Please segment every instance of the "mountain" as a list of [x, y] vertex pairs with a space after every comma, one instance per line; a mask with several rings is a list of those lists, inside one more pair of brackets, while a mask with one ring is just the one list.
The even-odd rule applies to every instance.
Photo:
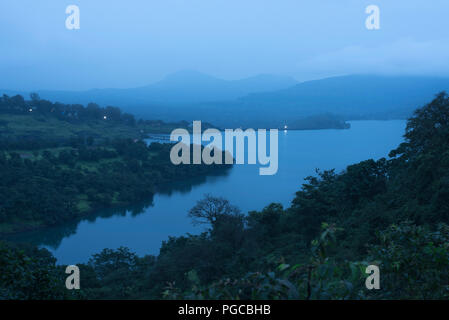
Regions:
[[[195, 71], [179, 71], [166, 77], [158, 82], [143, 87], [124, 89], [94, 89], [86, 91], [55, 91], [43, 90], [37, 91], [41, 98], [64, 103], [75, 103], [86, 104], [90, 102], [94, 102], [104, 106], [110, 105], [122, 107], [146, 106], [157, 104], [187, 104], [211, 101], [233, 100], [251, 93], [281, 90], [294, 85], [298, 83], [292, 78], [284, 76], [266, 75], [259, 75], [239, 80], [225, 80], [217, 78]], [[8, 94], [14, 93], [11, 91], [2, 90]], [[18, 92], [16, 93], [27, 94], [24, 92]]]
[[351, 75], [304, 82], [283, 90], [267, 93], [254, 93], [238, 100], [238, 104], [241, 111], [258, 112], [274, 116], [279, 113], [290, 116], [303, 116], [329, 112], [344, 116], [348, 119], [371, 118], [405, 118], [417, 107], [422, 105], [440, 91], [449, 90], [449, 78], [409, 76], [386, 76], [364, 75]]
[[[405, 119], [410, 116], [416, 106], [422, 106], [426, 101], [431, 100], [439, 91], [449, 91], [449, 78], [412, 76], [348, 75], [304, 82], [288, 88], [272, 92], [254, 93], [232, 101], [196, 104], [183, 107], [167, 107], [164, 111], [183, 119], [203, 119], [220, 126], [246, 126], [277, 127], [297, 120], [319, 115], [332, 114], [343, 120], [376, 119]], [[158, 113], [160, 109], [146, 110], [147, 114]], [[163, 118], [164, 113], [157, 114]]]
[[288, 77], [268, 75], [261, 75], [239, 80], [229, 81], [192, 71], [181, 71], [168, 76], [158, 82], [144, 87], [128, 89], [95, 89], [81, 92], [69, 91], [38, 91], [41, 98], [68, 103], [82, 103], [95, 102], [103, 106], [112, 105], [120, 107], [127, 112], [131, 112], [140, 117], [167, 121], [194, 120], [203, 120], [220, 127], [282, 127], [286, 125], [296, 126], [312, 119], [316, 122], [339, 123], [345, 120], [374, 119], [404, 119], [410, 116], [416, 106], [421, 106], [441, 91], [449, 91], [449, 78], [420, 76], [348, 75], [298, 83]]

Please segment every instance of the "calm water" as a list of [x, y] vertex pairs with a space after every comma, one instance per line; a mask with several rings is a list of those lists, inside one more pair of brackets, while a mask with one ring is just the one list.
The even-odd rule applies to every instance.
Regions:
[[279, 132], [279, 169], [275, 176], [259, 176], [258, 171], [259, 165], [236, 165], [225, 175], [202, 178], [166, 186], [151, 199], [128, 208], [101, 211], [85, 220], [73, 222], [54, 228], [22, 234], [11, 240], [30, 242], [47, 248], [56, 256], [58, 263], [71, 264], [87, 261], [92, 254], [100, 252], [104, 248], [116, 248], [126, 246], [139, 254], [158, 254], [162, 241], [167, 240], [169, 236], [177, 236], [189, 233], [199, 233], [204, 229], [192, 225], [186, 215], [188, 211], [205, 193], [225, 197], [244, 211], [261, 209], [273, 201], [288, 206], [306, 176], [313, 175], [316, 168], [325, 169], [335, 168], [340, 171], [350, 164], [371, 158], [376, 159], [384, 157], [401, 142], [405, 127], [405, 121], [352, 121], [350, 130], [293, 131]]

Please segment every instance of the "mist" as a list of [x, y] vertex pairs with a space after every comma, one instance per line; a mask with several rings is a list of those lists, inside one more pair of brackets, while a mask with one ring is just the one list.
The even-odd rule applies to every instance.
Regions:
[[[447, 34], [449, 5], [448, 1], [436, 0], [428, 7], [424, 1], [363, 1], [357, 0], [333, 1], [309, 1], [287, 0], [281, 2], [247, 0], [181, 1], [177, 0], [124, 2], [99, 0], [93, 1], [81, 0], [75, 1], [26, 0], [22, 1], [1, 1], [0, 10], [0, 88], [14, 90], [83, 90], [93, 88], [128, 88], [149, 85], [178, 70], [194, 70], [227, 80], [234, 80], [265, 73], [294, 77], [298, 82], [332, 76], [359, 73], [372, 73], [406, 75], [448, 76], [449, 38]], [[380, 30], [367, 30], [365, 26], [366, 14], [365, 9], [370, 3], [380, 7]], [[80, 10], [80, 30], [68, 30], [65, 25], [67, 5], [76, 4]]]

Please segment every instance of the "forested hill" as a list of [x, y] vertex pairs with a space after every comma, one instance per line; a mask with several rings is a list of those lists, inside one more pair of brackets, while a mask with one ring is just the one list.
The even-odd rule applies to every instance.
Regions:
[[161, 121], [136, 120], [133, 115], [121, 112], [120, 108], [110, 107], [102, 108], [92, 103], [86, 106], [55, 103], [40, 99], [37, 95], [32, 95], [28, 102], [21, 96], [2, 96], [0, 100], [0, 235], [46, 227], [84, 218], [95, 210], [111, 207], [124, 206], [146, 199], [150, 199], [160, 184], [195, 177], [200, 177], [226, 171], [230, 165], [194, 165], [176, 166], [170, 160], [171, 144], [153, 144], [149, 146], [142, 140], [149, 132], [166, 132], [178, 127], [189, 128], [187, 123], [165, 123]]
[[197, 103], [186, 103], [182, 105], [141, 104], [137, 107], [130, 103], [128, 107], [133, 107], [133, 111], [141, 115], [156, 117], [163, 119], [184, 119], [188, 120], [198, 118], [211, 122], [221, 127], [231, 126], [256, 127], [276, 127], [287, 122], [301, 121], [305, 118], [325, 114], [332, 114], [343, 120], [349, 120], [372, 119], [376, 120], [393, 119], [408, 119], [417, 107], [432, 99], [435, 93], [445, 90], [449, 90], [449, 78], [416, 76], [348, 75], [303, 82], [287, 88], [275, 91], [254, 93], [234, 100]]
[[[20, 95], [11, 96], [3, 95], [0, 99], [0, 132], [3, 138], [30, 139], [35, 139], [39, 137], [48, 141], [54, 141], [76, 137], [87, 138], [110, 138], [114, 137], [141, 138], [150, 133], [170, 133], [173, 129], [182, 128], [191, 131], [191, 124], [173, 113], [168, 118], [174, 118], [180, 120], [176, 122], [166, 122], [159, 120], [137, 120], [134, 115], [124, 112], [120, 108], [111, 106], [102, 107], [96, 103], [89, 103], [85, 106], [80, 104], [67, 104], [41, 99], [36, 93], [32, 93], [29, 101]], [[301, 119], [274, 121], [267, 119], [258, 122], [259, 125], [264, 125], [268, 128], [274, 128], [283, 129], [286, 124], [290, 130], [329, 129], [344, 129], [350, 127], [342, 118], [331, 114], [322, 114]], [[226, 121], [230, 127], [241, 127], [242, 120]], [[186, 119], [199, 120], [204, 119], [202, 114], [197, 114], [198, 118], [192, 118], [193, 113], [189, 114], [184, 111]], [[212, 128], [212, 124], [202, 120], [202, 129]], [[220, 115], [217, 115], [216, 121], [220, 122]], [[153, 118], [157, 115], [147, 115], [146, 117]]]
[[405, 119], [411, 116], [416, 107], [425, 103], [437, 92], [444, 90], [449, 90], [449, 78], [414, 76], [390, 76], [368, 75], [349, 75], [345, 76], [334, 77], [300, 83], [292, 87], [274, 92], [252, 94], [242, 98], [236, 103], [248, 111], [270, 112], [275, 109], [277, 114], [287, 114], [291, 117], [297, 117], [327, 112], [333, 113], [342, 116], [346, 119]]
[[[190, 123], [183, 121], [172, 123], [168, 123], [158, 120], [150, 120], [136, 119], [132, 114], [124, 112], [119, 108], [111, 106], [101, 107], [95, 103], [90, 103], [85, 106], [78, 104], [65, 104], [42, 99], [36, 94], [31, 94], [29, 101], [20, 95], [11, 96], [3, 95], [0, 99], [0, 143], [15, 142], [19, 143], [29, 141], [43, 141], [47, 144], [51, 142], [56, 143], [72, 139], [86, 139], [101, 140], [118, 138], [141, 139], [149, 133], [169, 133], [176, 128], [184, 128], [189, 130]], [[203, 122], [204, 129], [212, 126], [207, 123]]]
[[[344, 124], [338, 124], [338, 120], [382, 119], [406, 119], [411, 116], [416, 107], [422, 105], [431, 99], [435, 93], [449, 89], [449, 78], [420, 76], [346, 75], [298, 83], [287, 77], [259, 76], [237, 81], [225, 81], [195, 72], [179, 72], [149, 86], [130, 89], [98, 89], [80, 92], [38, 91], [43, 98], [68, 104], [86, 103], [94, 101], [102, 106], [114, 105], [145, 119], [160, 119], [166, 121], [189, 121], [201, 119], [222, 128], [253, 127], [279, 128], [288, 125], [299, 129], [322, 128], [324, 123], [326, 128], [344, 128]], [[331, 119], [322, 115], [334, 115]], [[322, 118], [328, 119], [325, 123]]]
[[[33, 298], [76, 298], [109, 299], [157, 298], [223, 299], [447, 299], [449, 278], [449, 152], [449, 95], [442, 93], [428, 104], [418, 109], [408, 121], [405, 134], [405, 142], [392, 151], [389, 159], [367, 160], [347, 167], [343, 172], [325, 171], [309, 178], [297, 193], [290, 207], [285, 209], [279, 204], [271, 204], [259, 212], [250, 212], [246, 215], [227, 201], [217, 196], [207, 196], [188, 212], [195, 223], [204, 223], [209, 229], [200, 235], [172, 237], [163, 243], [158, 257], [148, 256], [140, 257], [125, 248], [114, 250], [106, 249], [96, 255], [86, 264], [80, 264], [83, 287], [75, 294], [64, 289], [64, 267], [56, 267], [50, 254], [44, 250], [28, 249], [23, 250], [7, 244], [0, 245], [0, 289], [0, 297]], [[367, 265], [377, 265], [380, 269], [380, 290], [367, 290], [365, 286]]]

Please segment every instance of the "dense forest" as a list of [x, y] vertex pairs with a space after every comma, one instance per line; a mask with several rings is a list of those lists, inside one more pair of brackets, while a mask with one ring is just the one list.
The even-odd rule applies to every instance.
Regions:
[[[95, 104], [81, 105], [68, 105], [41, 100], [37, 95], [33, 94], [28, 102], [21, 96], [9, 97], [5, 95], [0, 98], [0, 119], [10, 120], [12, 115], [20, 115], [27, 118], [20, 121], [27, 123], [32, 133], [37, 127], [33, 121], [38, 116], [39, 128], [48, 131], [52, 127], [48, 123], [56, 124], [58, 131], [66, 123], [72, 123], [76, 128], [82, 125], [106, 121], [109, 125], [94, 131], [91, 126], [86, 126], [83, 131], [60, 135], [58, 139], [43, 137], [39, 134], [21, 135], [22, 131], [9, 127], [0, 134], [0, 229], [0, 235], [55, 225], [67, 221], [82, 218], [96, 209], [126, 205], [147, 198], [156, 192], [158, 185], [226, 170], [231, 166], [203, 165], [174, 166], [169, 157], [171, 145], [155, 143], [148, 146], [139, 131], [150, 126], [156, 129], [169, 128], [172, 124], [147, 120], [135, 120], [134, 116], [121, 112], [120, 108], [110, 107], [102, 108]], [[132, 137], [120, 137], [124, 130], [128, 126]]]
[[[65, 266], [55, 265], [55, 260], [47, 250], [4, 243], [0, 244], [0, 298], [34, 299], [246, 299], [441, 299], [449, 297], [449, 225], [449, 96], [441, 92], [428, 104], [416, 110], [407, 123], [404, 142], [389, 154], [389, 159], [368, 160], [349, 166], [342, 172], [318, 171], [316, 176], [311, 176], [297, 193], [289, 209], [274, 203], [261, 210], [246, 214], [218, 195], [207, 195], [188, 211], [193, 223], [203, 223], [209, 227], [203, 234], [172, 237], [163, 243], [158, 256], [138, 256], [126, 248], [106, 249], [92, 257], [87, 264], [78, 264], [81, 271], [81, 290], [67, 291], [64, 286]], [[365, 287], [365, 267], [371, 264], [379, 265], [381, 277], [381, 289], [368, 291]], [[19, 167], [27, 164], [15, 165], [16, 156], [2, 159]], [[27, 208], [17, 204], [16, 209]]]
[[183, 180], [187, 178], [201, 176], [228, 169], [231, 166], [207, 165], [194, 165], [176, 166], [171, 163], [169, 155], [171, 146], [167, 144], [152, 143], [149, 147], [145, 142], [125, 139], [116, 139], [107, 144], [92, 146], [80, 144], [52, 149], [35, 150], [30, 155], [11, 151], [0, 151], [0, 173], [2, 177], [0, 181], [0, 234], [53, 225], [84, 216], [95, 209], [127, 205], [150, 196], [157, 191], [157, 186], [167, 182]]
[[80, 104], [73, 104], [53, 103], [47, 100], [41, 99], [38, 94], [32, 93], [30, 95], [31, 101], [26, 101], [22, 95], [16, 95], [10, 98], [7, 94], [0, 97], [0, 113], [19, 114], [28, 114], [33, 112], [37, 112], [41, 114], [49, 114], [61, 120], [81, 122], [91, 120], [106, 120], [131, 125], [136, 125], [136, 120], [134, 116], [128, 113], [122, 113], [121, 108], [110, 106], [103, 108], [94, 103], [90, 103], [85, 107]]
[[[109, 142], [109, 140], [118, 138], [139, 139], [145, 138], [152, 133], [161, 133], [168, 134], [176, 128], [182, 128], [191, 131], [191, 123], [184, 121], [169, 123], [159, 120], [137, 119], [131, 114], [123, 112], [120, 108], [111, 106], [102, 107], [95, 103], [90, 103], [85, 106], [78, 104], [65, 104], [42, 99], [35, 93], [30, 95], [30, 99], [26, 100], [22, 95], [11, 96], [6, 95], [0, 96], [0, 149], [35, 149], [50, 146], [67, 145], [69, 140], [89, 139], [95, 143]], [[202, 126], [207, 129], [213, 126], [203, 121]]]

